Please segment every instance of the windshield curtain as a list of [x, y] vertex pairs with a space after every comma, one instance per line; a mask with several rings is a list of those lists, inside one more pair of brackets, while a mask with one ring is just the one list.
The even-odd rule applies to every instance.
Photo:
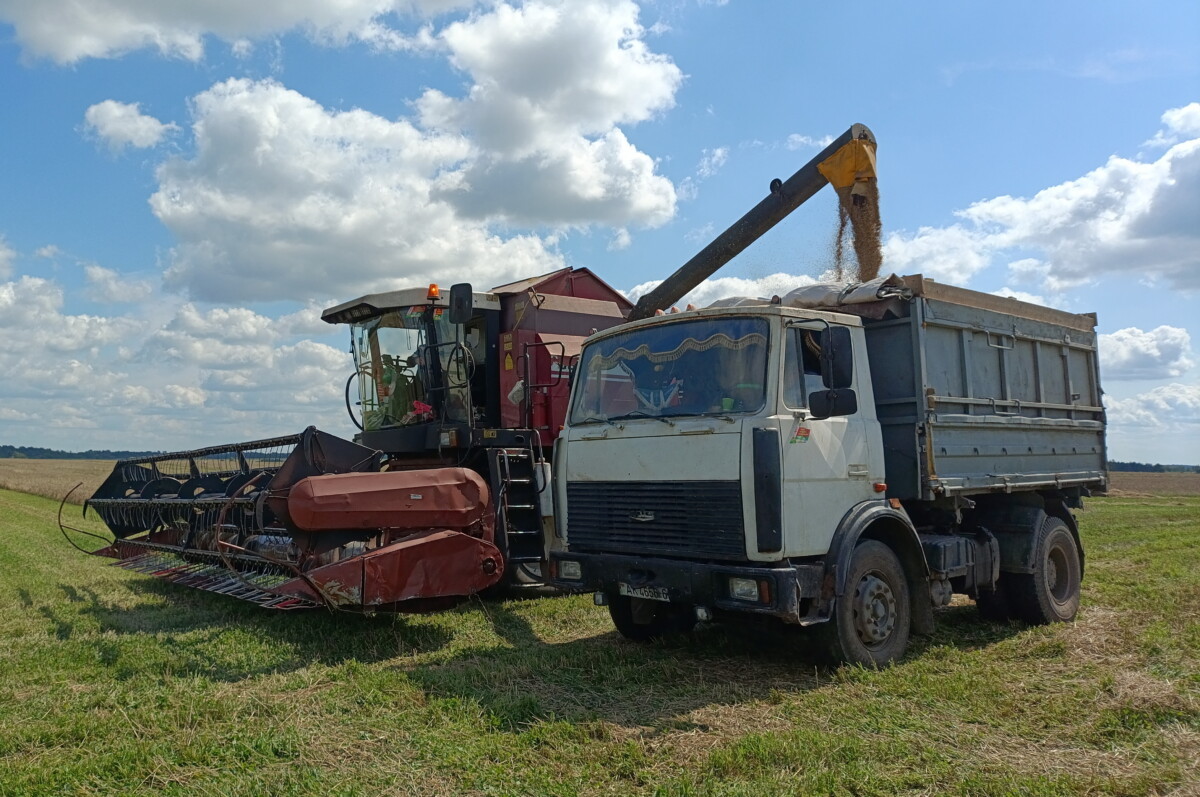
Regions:
[[[366, 431], [391, 426], [415, 424], [433, 420], [432, 395], [440, 387], [432, 383], [428, 358], [433, 356], [427, 337], [423, 305], [390, 312], [355, 325], [351, 334], [358, 373], [363, 426]], [[433, 320], [439, 344], [436, 350], [444, 376], [450, 383], [450, 399], [446, 404], [446, 416], [456, 420], [468, 419], [465, 391], [464, 359], [453, 344], [461, 341], [461, 325], [451, 324], [442, 308], [435, 308]]]
[[648, 327], [607, 338], [585, 347], [577, 373], [579, 381], [571, 421], [575, 424], [644, 416], [660, 417], [757, 412], [765, 404], [768, 328], [765, 318], [731, 318], [694, 320]]

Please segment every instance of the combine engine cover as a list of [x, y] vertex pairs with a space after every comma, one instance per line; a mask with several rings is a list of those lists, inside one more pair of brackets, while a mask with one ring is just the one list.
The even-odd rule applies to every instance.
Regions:
[[99, 514], [114, 536], [112, 543], [94, 553], [119, 559], [116, 565], [188, 586], [237, 597], [276, 609], [327, 607], [361, 612], [430, 610], [494, 585], [503, 576], [503, 556], [494, 544], [494, 507], [485, 480], [473, 471], [457, 467], [387, 472], [382, 454], [311, 428], [299, 435], [122, 461], [85, 506]]

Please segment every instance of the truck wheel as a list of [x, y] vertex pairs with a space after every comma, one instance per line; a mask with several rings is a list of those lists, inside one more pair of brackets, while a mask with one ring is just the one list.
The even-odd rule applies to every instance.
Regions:
[[845, 593], [836, 600], [832, 618], [820, 628], [830, 655], [835, 661], [871, 667], [880, 667], [898, 660], [906, 650], [910, 634], [911, 608], [907, 581], [899, 559], [889, 546], [877, 540], [864, 540], [857, 545], [851, 559]]
[[692, 608], [688, 605], [663, 602], [610, 594], [608, 605], [610, 615], [619, 633], [626, 638], [634, 641], [645, 642], [672, 635], [690, 632], [696, 626]]
[[1011, 579], [1010, 598], [1017, 617], [1027, 623], [1036, 625], [1073, 620], [1078, 610], [1080, 599], [1081, 570], [1078, 547], [1068, 525], [1058, 517], [1047, 517], [1037, 532], [1034, 542], [1034, 572], [1030, 574], [1005, 574], [1005, 580]]

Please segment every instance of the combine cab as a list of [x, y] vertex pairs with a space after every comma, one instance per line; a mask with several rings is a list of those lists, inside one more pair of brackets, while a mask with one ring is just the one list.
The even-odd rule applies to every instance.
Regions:
[[119, 566], [278, 609], [326, 607], [356, 611], [428, 611], [496, 585], [518, 588], [543, 586], [542, 565], [555, 546], [548, 457], [565, 414], [569, 374], [584, 336], [623, 321], [632, 304], [585, 269], [563, 270], [477, 294], [467, 285], [455, 285], [445, 297], [437, 286], [369, 295], [325, 311], [324, 321], [350, 325], [355, 369], [346, 382], [346, 407], [359, 430], [353, 442], [311, 428], [298, 435], [121, 461], [85, 507], [97, 512], [112, 532], [113, 542], [95, 553], [116, 558]]

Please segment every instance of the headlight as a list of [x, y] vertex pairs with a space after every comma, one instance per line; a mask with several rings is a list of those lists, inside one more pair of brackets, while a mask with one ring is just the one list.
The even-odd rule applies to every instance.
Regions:
[[729, 579], [729, 593], [731, 598], [738, 600], [755, 602], [759, 602], [759, 588], [756, 580], [747, 578], [739, 578], [735, 577]]
[[560, 560], [557, 562], [558, 568], [558, 577], [565, 580], [582, 580], [582, 570], [580, 562], [571, 560]]

